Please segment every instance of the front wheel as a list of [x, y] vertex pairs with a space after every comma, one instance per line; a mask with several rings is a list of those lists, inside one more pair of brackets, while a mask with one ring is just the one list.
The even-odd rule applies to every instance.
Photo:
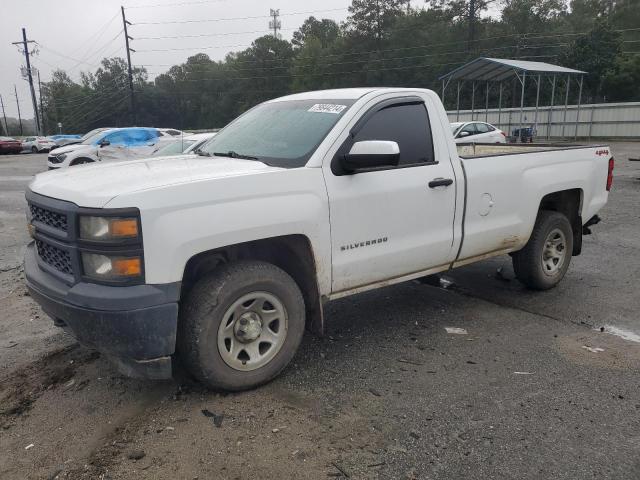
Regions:
[[513, 265], [516, 277], [529, 288], [537, 290], [546, 290], [554, 287], [562, 280], [570, 264], [573, 248], [573, 233], [571, 225], [566, 216], [558, 212], [543, 210], [538, 215], [532, 234], [528, 242], [522, 250], [515, 252], [512, 256]]
[[188, 370], [199, 380], [213, 389], [236, 391], [253, 388], [269, 381], [278, 375], [292, 359], [301, 342], [305, 324], [305, 307], [302, 294], [296, 283], [286, 272], [272, 264], [256, 261], [242, 261], [225, 265], [196, 283], [183, 304], [179, 321], [178, 353]]
[[33, 146], [32, 148], [31, 146], [31, 152], [34, 153], [38, 153], [38, 151], [37, 147]]

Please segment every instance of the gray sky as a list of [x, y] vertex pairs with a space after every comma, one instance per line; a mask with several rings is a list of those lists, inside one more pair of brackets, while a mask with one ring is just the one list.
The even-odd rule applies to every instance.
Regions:
[[[32, 66], [38, 68], [43, 82], [49, 80], [52, 69], [59, 68], [66, 70], [74, 80], [78, 80], [80, 71], [95, 71], [100, 60], [106, 56], [125, 56], [120, 6], [124, 2], [127, 19], [132, 22], [129, 33], [134, 38], [131, 47], [139, 52], [131, 54], [134, 65], [145, 65], [151, 78], [175, 64], [182, 63], [189, 56], [201, 51], [216, 59], [222, 59], [227, 52], [245, 49], [257, 37], [268, 33], [269, 8], [280, 9], [283, 37], [288, 39], [310, 13], [299, 13], [314, 11], [313, 16], [341, 21], [346, 19], [351, 0], [82, 0], [1, 0], [0, 32], [0, 94], [3, 98], [7, 116], [16, 117], [17, 113], [13, 84], [17, 85], [21, 111], [24, 118], [31, 118], [33, 114], [28, 84], [20, 75], [20, 66], [24, 65], [24, 57], [12, 42], [22, 39], [21, 27], [26, 27], [28, 38], [38, 42], [37, 52], [33, 57]], [[160, 22], [210, 19], [234, 19], [224, 21], [145, 25], [141, 22]], [[204, 35], [199, 37], [171, 39], [143, 40], [142, 37], [179, 36], [185, 35]], [[412, 0], [414, 8], [423, 8], [424, 0]], [[184, 49], [175, 51], [151, 51], [171, 48]], [[237, 17], [262, 17], [239, 19]]]

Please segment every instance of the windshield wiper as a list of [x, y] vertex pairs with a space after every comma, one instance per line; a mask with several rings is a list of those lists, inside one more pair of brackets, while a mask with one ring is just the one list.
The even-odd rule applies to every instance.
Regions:
[[228, 157], [236, 159], [255, 160], [259, 160], [259, 158], [253, 156], [240, 154], [234, 151], [229, 151], [227, 152], [214, 152], [213, 155], [216, 156], [224, 157]]
[[210, 157], [211, 155], [211, 154], [200, 149], [197, 149], [193, 152], [200, 156]]

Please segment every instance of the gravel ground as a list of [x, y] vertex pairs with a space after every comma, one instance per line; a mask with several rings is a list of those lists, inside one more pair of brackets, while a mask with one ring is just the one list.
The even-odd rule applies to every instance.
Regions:
[[[455, 283], [448, 289], [412, 282], [354, 296], [328, 305], [326, 337], [306, 336], [294, 363], [275, 381], [252, 392], [224, 395], [207, 392], [182, 373], [174, 381], [150, 382], [121, 378], [106, 360], [57, 330], [25, 292], [20, 264], [26, 237], [23, 192], [29, 176], [45, 168], [45, 155], [0, 156], [0, 452], [0, 479], [241, 479], [245, 478], [466, 479], [508, 478], [529, 479], [640, 478], [640, 344], [612, 334], [640, 334], [639, 301], [634, 283], [640, 276], [640, 163], [627, 162], [627, 157], [640, 157], [640, 143], [621, 143], [611, 146], [618, 162], [613, 192], [593, 235], [585, 238], [583, 255], [574, 258], [568, 275], [558, 288], [545, 293], [531, 293], [515, 282], [508, 257], [493, 259], [446, 274]], [[465, 328], [467, 335], [448, 334], [445, 327]]]

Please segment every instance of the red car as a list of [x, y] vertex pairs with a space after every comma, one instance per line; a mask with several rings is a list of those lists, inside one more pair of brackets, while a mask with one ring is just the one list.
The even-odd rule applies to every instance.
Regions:
[[22, 143], [19, 141], [9, 137], [4, 137], [0, 136], [0, 154], [17, 154], [21, 152], [22, 148]]

